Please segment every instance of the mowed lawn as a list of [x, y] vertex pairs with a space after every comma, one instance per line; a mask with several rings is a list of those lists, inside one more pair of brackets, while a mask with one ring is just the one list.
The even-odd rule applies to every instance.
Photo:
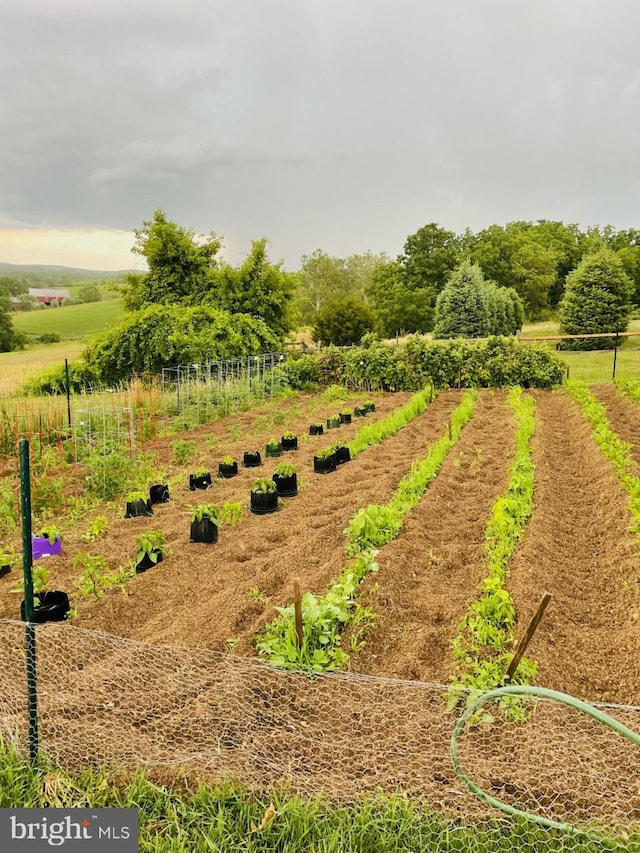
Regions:
[[50, 368], [63, 363], [65, 358], [70, 360], [77, 357], [81, 351], [84, 344], [80, 341], [66, 341], [55, 344], [41, 345], [26, 350], [7, 353], [0, 353], [0, 396], [10, 394], [16, 391], [30, 378], [43, 369]]
[[63, 340], [82, 339], [117, 323], [123, 312], [121, 302], [118, 298], [99, 302], [22, 312], [15, 312], [12, 316], [14, 327], [30, 336], [38, 336], [50, 332], [58, 333]]

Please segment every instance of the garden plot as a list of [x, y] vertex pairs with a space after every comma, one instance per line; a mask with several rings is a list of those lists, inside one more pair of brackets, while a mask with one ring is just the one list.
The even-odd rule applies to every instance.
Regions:
[[632, 400], [622, 395], [615, 385], [602, 383], [602, 384], [593, 385], [590, 389], [599, 402], [607, 408], [607, 416], [613, 430], [617, 433], [621, 440], [631, 445], [630, 451], [636, 463], [640, 466], [640, 405]]
[[475, 598], [478, 585], [485, 573], [482, 559], [485, 529], [494, 502], [506, 489], [509, 464], [514, 452], [515, 425], [513, 415], [506, 405], [506, 392], [485, 391], [479, 395], [475, 413], [423, 498], [410, 514], [399, 537], [381, 549], [378, 556], [379, 572], [364, 581], [359, 598], [360, 604], [373, 609], [375, 624], [366, 631], [364, 647], [351, 659], [351, 669], [362, 673], [445, 683], [453, 671], [453, 657], [450, 644], [469, 602]]
[[626, 496], [617, 479], [611, 462], [605, 458], [593, 439], [591, 428], [567, 393], [534, 393], [537, 406], [537, 426], [534, 440], [535, 488], [535, 511], [511, 567], [508, 584], [519, 618], [518, 633], [522, 633], [545, 589], [554, 595], [531, 647], [531, 655], [539, 664], [537, 683], [587, 699], [636, 704], [640, 703], [640, 562], [637, 537], [629, 530], [630, 519]]
[[[219, 542], [215, 546], [195, 545], [188, 543], [186, 514], [180, 515], [170, 504], [160, 509], [157, 519], [140, 519], [141, 527], [152, 523], [166, 534], [174, 554], [157, 567], [128, 585], [126, 597], [114, 590], [99, 601], [82, 608], [80, 624], [147, 641], [199, 645], [220, 648], [244, 638], [244, 649], [250, 651], [246, 642], [274, 614], [274, 607], [290, 601], [292, 577], [299, 576], [303, 589], [322, 591], [344, 564], [344, 528], [357, 508], [372, 501], [386, 501], [415, 458], [446, 429], [447, 419], [460, 400], [460, 391], [443, 392], [426, 411], [396, 435], [365, 451], [331, 475], [313, 475], [311, 465], [312, 449], [299, 456], [301, 475], [310, 484], [280, 512], [264, 517], [246, 516], [236, 528], [222, 528]], [[247, 470], [241, 474], [247, 482], [238, 484], [241, 476], [224, 482], [216, 494], [239, 488], [247, 496], [252, 474]], [[120, 535], [127, 535], [127, 521], [117, 523]], [[353, 423], [348, 429], [354, 433], [359, 427]], [[316, 439], [326, 444], [327, 436]]]

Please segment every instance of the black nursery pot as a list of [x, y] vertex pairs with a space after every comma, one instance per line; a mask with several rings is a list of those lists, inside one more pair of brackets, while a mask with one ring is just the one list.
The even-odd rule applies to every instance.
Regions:
[[165, 484], [158, 484], [150, 486], [150, 501], [152, 505], [170, 502], [169, 487]]
[[314, 468], [314, 473], [324, 474], [334, 472], [337, 464], [335, 454], [330, 455], [330, 456], [322, 458], [315, 456], [313, 460]]
[[322, 424], [312, 424], [309, 428], [309, 435], [323, 435], [324, 429]]
[[211, 475], [209, 472], [203, 475], [199, 476], [191, 474], [189, 476], [189, 486], [190, 490], [204, 490], [210, 488], [212, 484]]
[[352, 422], [352, 415], [350, 414], [345, 414], [341, 413], [340, 415], [340, 419], [342, 424], [351, 424]]
[[368, 410], [366, 406], [361, 406], [363, 407], [355, 407], [354, 409], [354, 413], [356, 417], [364, 417], [368, 414]]
[[190, 538], [191, 542], [207, 543], [209, 544], [218, 542], [218, 526], [207, 518], [203, 518], [202, 521], [191, 521]]
[[259, 467], [261, 464], [261, 457], [260, 452], [256, 451], [254, 452], [245, 452], [243, 456], [243, 463], [244, 467]]
[[335, 452], [336, 464], [340, 465], [350, 461], [351, 460], [349, 447], [344, 446], [336, 448]]
[[376, 407], [374, 403], [370, 403], [365, 405], [365, 407], [368, 413], [372, 413], [376, 411]]
[[163, 560], [163, 552], [159, 549], [155, 549], [154, 553], [156, 556], [156, 562], [152, 561], [149, 555], [146, 552], [143, 557], [135, 566], [136, 573], [142, 573], [155, 566]]
[[277, 511], [278, 507], [278, 496], [277, 492], [258, 493], [252, 491], [250, 494], [250, 511], [255, 514], [267, 514]]
[[10, 565], [6, 564], [8, 565], [0, 565], [0, 578], [4, 577], [10, 573], [11, 569]]
[[235, 461], [231, 464], [220, 462], [218, 468], [218, 477], [228, 479], [235, 477], [238, 473], [238, 463]]
[[282, 455], [283, 449], [281, 444], [273, 445], [269, 445], [267, 444], [265, 448], [267, 457], [279, 457]]
[[[34, 593], [34, 607], [33, 622], [39, 624], [50, 622], [60, 622], [65, 620], [70, 609], [69, 598], [65, 592], [61, 591], [46, 591]], [[21, 602], [21, 620], [25, 622], [25, 601]]]
[[340, 416], [335, 418], [329, 418], [327, 421], [327, 429], [333, 429], [338, 428], [341, 424]]
[[132, 502], [126, 502], [126, 507], [125, 518], [130, 518], [146, 516], [152, 516], [153, 512], [150, 499], [146, 501], [142, 499]]
[[276, 486], [277, 495], [283, 497], [293, 497], [298, 494], [297, 483], [297, 475], [295, 473], [289, 476], [274, 474], [272, 478]]
[[298, 440], [297, 436], [293, 438], [287, 438], [283, 436], [281, 439], [281, 444], [283, 451], [290, 451], [298, 449]]

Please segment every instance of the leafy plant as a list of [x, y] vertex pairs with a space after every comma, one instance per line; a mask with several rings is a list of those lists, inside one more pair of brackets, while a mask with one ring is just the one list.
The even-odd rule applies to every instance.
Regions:
[[[49, 572], [43, 564], [39, 563], [35, 563], [32, 567], [32, 577], [34, 594], [44, 592], [48, 589], [49, 577]], [[24, 579], [23, 577], [17, 585], [10, 589], [11, 593], [24, 595]]]
[[36, 535], [40, 538], [48, 538], [49, 544], [53, 545], [57, 540], [61, 538], [61, 532], [55, 525], [51, 524], [47, 525], [44, 525], [39, 528]]
[[126, 503], [135, 503], [139, 501], [143, 501], [146, 505], [147, 500], [147, 496], [144, 492], [137, 490], [128, 493], [126, 497]]
[[225, 455], [222, 460], [223, 464], [230, 466], [232, 466], [235, 462], [233, 456], [229, 455]]
[[210, 472], [207, 468], [203, 467], [200, 467], [196, 469], [194, 473], [194, 477], [199, 478], [200, 478], [204, 477], [210, 474]]
[[6, 565], [13, 566], [17, 559], [15, 550], [13, 548], [7, 551], [0, 551], [0, 566], [4, 566]]
[[190, 521], [201, 523], [205, 518], [217, 526], [219, 525], [219, 512], [217, 506], [210, 504], [202, 504], [189, 507], [190, 511]]
[[318, 451], [315, 455], [319, 460], [324, 460], [328, 459], [334, 455], [333, 448], [326, 448]]
[[136, 559], [138, 564], [146, 555], [153, 564], [157, 563], [159, 554], [166, 555], [170, 553], [170, 549], [166, 547], [166, 537], [159, 531], [149, 531], [146, 533], [142, 534], [137, 538], [136, 543], [137, 550]]
[[240, 428], [237, 424], [233, 424], [229, 426], [229, 434], [231, 442], [234, 443], [238, 442], [240, 438], [240, 432], [241, 434]]
[[397, 511], [387, 506], [372, 505], [365, 508], [361, 508], [350, 521], [348, 526], [344, 531], [348, 540], [347, 552], [352, 555], [360, 551], [376, 547], [392, 540], [398, 533], [402, 525], [402, 519]]
[[81, 574], [76, 584], [82, 594], [86, 596], [91, 594], [98, 598], [102, 597], [106, 589], [113, 585], [113, 578], [111, 574], [109, 565], [102, 556], [93, 556], [83, 553], [78, 553], [74, 559], [73, 566], [75, 570], [81, 570]]
[[261, 494], [272, 493], [276, 491], [276, 486], [272, 479], [266, 478], [257, 478], [253, 483], [251, 489], [252, 493]]
[[250, 597], [255, 600], [263, 602], [267, 600], [267, 596], [257, 587], [253, 587], [249, 593]]
[[275, 448], [279, 448], [280, 446], [280, 442], [278, 439], [272, 438], [267, 441], [267, 447]]
[[285, 431], [283, 434], [282, 438], [289, 440], [293, 440], [297, 437], [295, 432], [289, 431]]
[[324, 426], [325, 425], [321, 422], [315, 422], [313, 425], [314, 427], [319, 428], [323, 428]]
[[209, 450], [211, 451], [215, 450], [219, 442], [217, 437], [213, 432], [206, 437], [206, 444]]
[[97, 515], [91, 522], [87, 531], [82, 537], [85, 542], [92, 542], [103, 536], [108, 527], [108, 522], [106, 516], [102, 515]]
[[13, 491], [9, 486], [0, 486], [0, 533], [7, 533], [13, 531], [17, 525], [18, 515], [16, 501]]
[[178, 464], [184, 464], [194, 458], [197, 453], [197, 444], [195, 440], [178, 439], [172, 443], [172, 449], [175, 459]]
[[341, 415], [352, 416], [353, 414], [353, 410], [349, 409], [344, 409], [341, 413]]
[[243, 509], [241, 502], [230, 502], [224, 501], [220, 509], [220, 523], [225, 525], [234, 526], [242, 519]]
[[292, 464], [286, 462], [282, 462], [275, 466], [274, 471], [274, 475], [278, 475], [280, 477], [290, 477], [297, 473], [297, 468]]

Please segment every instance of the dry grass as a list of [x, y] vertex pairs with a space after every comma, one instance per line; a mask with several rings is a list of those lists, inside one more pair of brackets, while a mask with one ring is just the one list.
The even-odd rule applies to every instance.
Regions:
[[27, 350], [0, 354], [0, 397], [14, 393], [32, 376], [41, 370], [63, 363], [65, 358], [77, 358], [84, 344], [80, 341], [68, 341], [55, 344], [50, 344], [32, 348]]

